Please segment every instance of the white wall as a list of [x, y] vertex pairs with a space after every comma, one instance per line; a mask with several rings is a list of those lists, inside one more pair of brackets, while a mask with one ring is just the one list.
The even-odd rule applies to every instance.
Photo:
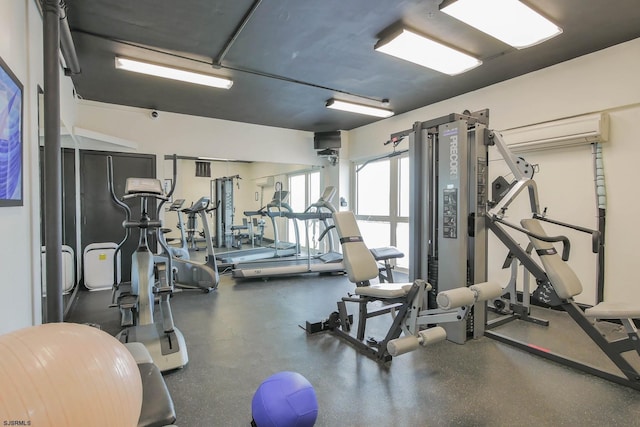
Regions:
[[30, 188], [32, 180], [31, 166], [34, 153], [29, 148], [34, 140], [33, 129], [36, 90], [29, 72], [30, 48], [27, 35], [31, 22], [29, 9], [33, 7], [31, 2], [23, 1], [0, 2], [0, 25], [2, 37], [0, 37], [0, 56], [24, 86], [23, 109], [23, 138], [24, 145], [23, 158], [23, 183], [24, 207], [0, 207], [0, 233], [3, 237], [0, 253], [4, 280], [0, 281], [0, 290], [2, 294], [0, 301], [0, 311], [2, 318], [0, 325], [0, 333], [31, 325], [34, 320], [33, 305], [33, 274], [30, 259], [33, 255], [33, 239], [39, 236], [32, 234], [30, 214], [34, 197]]
[[[43, 63], [42, 20], [35, 1], [31, 0], [0, 1], [0, 56], [24, 86], [23, 91], [23, 185], [24, 205], [20, 207], [6, 207], [0, 209], [0, 233], [3, 237], [0, 246], [0, 263], [4, 280], [0, 281], [0, 334], [41, 322], [40, 265], [40, 220], [38, 144], [38, 86], [43, 87]], [[61, 117], [68, 120], [73, 120], [75, 107], [70, 79], [63, 76], [61, 71], [61, 90], [63, 99], [61, 105]]]
[[[241, 192], [242, 210], [260, 208], [253, 199], [255, 190], [249, 181], [258, 177], [273, 175], [314, 165], [321, 166], [326, 162], [317, 156], [313, 146], [313, 133], [294, 130], [171, 113], [161, 111], [158, 119], [151, 119], [150, 110], [82, 100], [78, 102], [78, 114], [75, 127], [97, 133], [113, 139], [131, 143], [136, 148], [132, 148], [91, 140], [89, 145], [80, 140], [80, 148], [153, 154], [157, 156], [159, 177], [171, 178], [170, 163], [162, 160], [165, 155], [176, 154], [181, 156], [202, 157], [252, 161], [253, 169], [248, 167], [246, 180], [241, 181], [241, 188], [251, 189], [245, 194]], [[212, 177], [235, 175], [231, 170], [242, 163], [214, 162], [217, 166], [212, 169]], [[204, 183], [205, 179], [201, 179], [202, 183], [197, 185], [197, 193], [209, 194]], [[180, 185], [189, 186], [194, 182], [190, 180]], [[265, 198], [271, 198], [269, 193]]]
[[[389, 152], [383, 145], [391, 133], [410, 128], [415, 121], [424, 121], [467, 109], [471, 111], [490, 108], [490, 127], [499, 130], [547, 121], [597, 111], [609, 111], [611, 122], [610, 142], [604, 144], [603, 151], [608, 199], [607, 249], [605, 299], [640, 299], [640, 291], [633, 267], [638, 260], [637, 249], [640, 239], [640, 229], [634, 222], [635, 214], [640, 208], [640, 200], [635, 196], [633, 164], [640, 154], [637, 125], [640, 121], [640, 90], [636, 82], [640, 71], [640, 38], [610, 48], [397, 116], [349, 132], [351, 160], [362, 159]], [[593, 228], [596, 224], [596, 208], [593, 184], [592, 162], [588, 147], [527, 155], [527, 161], [541, 164], [537, 178], [542, 206], [549, 206], [551, 217]], [[571, 263], [583, 281], [585, 292], [577, 299], [581, 302], [593, 303], [595, 294], [594, 259], [582, 239], [574, 242]], [[490, 278], [505, 277], [497, 268], [503, 255], [501, 248], [492, 243], [490, 250]], [[496, 169], [497, 163], [492, 161], [491, 168]], [[508, 218], [515, 221], [520, 218]]]
[[183, 156], [202, 156], [229, 159], [282, 163], [321, 164], [313, 147], [313, 133], [307, 132], [220, 120], [165, 112], [160, 112], [159, 119], [150, 119], [149, 110], [81, 100], [78, 104], [78, 116], [75, 126], [137, 143], [137, 152], [161, 155], [176, 153]]

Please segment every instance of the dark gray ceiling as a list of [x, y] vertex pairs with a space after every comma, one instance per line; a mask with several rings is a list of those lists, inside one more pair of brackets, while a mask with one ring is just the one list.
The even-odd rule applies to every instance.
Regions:
[[[69, 22], [82, 70], [81, 74], [73, 76], [77, 92], [84, 99], [243, 122], [310, 131], [347, 130], [373, 122], [375, 118], [324, 108], [325, 102], [332, 97], [358, 101], [357, 96], [378, 100], [388, 98], [392, 109], [398, 114], [608, 47], [640, 36], [640, 5], [637, 0], [525, 0], [527, 4], [542, 12], [564, 30], [560, 36], [528, 49], [517, 50], [453, 19], [438, 10], [439, 0], [263, 0], [228, 51], [218, 69], [211, 67], [255, 0], [67, 0]], [[480, 67], [458, 76], [449, 76], [373, 51], [382, 30], [400, 22], [484, 60]], [[113, 61], [116, 54], [231, 77], [235, 82], [231, 90], [209, 88], [116, 70]]]

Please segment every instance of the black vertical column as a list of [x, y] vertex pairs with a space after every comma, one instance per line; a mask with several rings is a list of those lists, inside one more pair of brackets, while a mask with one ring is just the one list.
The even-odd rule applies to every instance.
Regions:
[[61, 270], [62, 262], [61, 248], [62, 244], [61, 163], [60, 122], [60, 102], [59, 55], [60, 35], [59, 26], [60, 12], [58, 0], [44, 0], [43, 7], [44, 96], [44, 113], [45, 203], [42, 208], [45, 209], [46, 266], [47, 316], [46, 322], [63, 322], [62, 274]]

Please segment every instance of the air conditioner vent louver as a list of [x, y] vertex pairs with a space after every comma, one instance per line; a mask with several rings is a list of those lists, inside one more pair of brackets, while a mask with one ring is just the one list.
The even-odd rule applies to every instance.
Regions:
[[257, 178], [256, 181], [256, 185], [260, 187], [273, 187], [274, 185], [274, 177], [272, 176], [268, 176], [266, 177]]
[[607, 142], [609, 135], [609, 118], [607, 113], [597, 113], [574, 117], [506, 130], [501, 132], [510, 149], [515, 152], [542, 150], [567, 147], [598, 142]]

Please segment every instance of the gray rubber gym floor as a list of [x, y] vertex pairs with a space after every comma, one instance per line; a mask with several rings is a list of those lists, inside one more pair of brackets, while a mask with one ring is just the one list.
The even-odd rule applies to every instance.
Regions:
[[[640, 425], [640, 392], [542, 359], [485, 337], [460, 345], [444, 342], [396, 358], [387, 366], [382, 366], [360, 354], [347, 344], [328, 334], [307, 336], [302, 327], [306, 320], [319, 321], [335, 309], [335, 302], [353, 288], [345, 276], [309, 276], [237, 282], [224, 275], [218, 290], [208, 294], [194, 291], [177, 293], [171, 301], [176, 324], [186, 338], [190, 361], [184, 369], [164, 375], [174, 401], [180, 427], [198, 426], [248, 426], [251, 419], [251, 398], [262, 380], [279, 371], [297, 371], [314, 385], [319, 405], [318, 426], [325, 426], [622, 426]], [[108, 308], [110, 291], [80, 292], [70, 321], [99, 323], [109, 334], [118, 332], [119, 312]], [[545, 336], [557, 345], [568, 342], [573, 353], [590, 358], [593, 348], [563, 313], [551, 313], [553, 329], [513, 323], [503, 326], [518, 335], [518, 328], [536, 329], [530, 334]], [[373, 335], [380, 336], [386, 331], [381, 322], [371, 322]]]

